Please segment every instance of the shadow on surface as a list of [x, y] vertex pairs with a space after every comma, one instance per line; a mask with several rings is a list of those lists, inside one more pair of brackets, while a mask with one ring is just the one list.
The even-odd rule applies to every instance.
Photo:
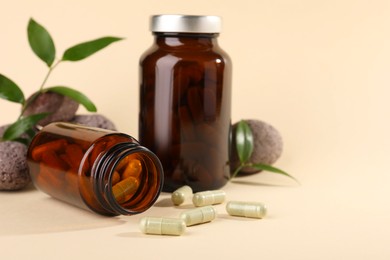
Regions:
[[294, 184], [282, 183], [276, 184], [278, 183], [268, 183], [264, 182], [252, 181], [235, 179], [231, 181], [231, 183], [236, 184], [254, 186], [272, 187], [294, 187], [298, 185], [300, 184]]
[[228, 214], [218, 214], [218, 219], [221, 220], [221, 219], [224, 220], [224, 219], [227, 220], [240, 221], [244, 222], [253, 221], [263, 221], [268, 219], [272, 219], [275, 217], [271, 215], [271, 216], [268, 215], [263, 218], [257, 219], [259, 218], [253, 218], [237, 216], [232, 216]]
[[157, 202], [154, 204], [154, 206], [159, 207], [170, 207], [174, 206], [170, 198], [163, 198], [161, 199]]
[[0, 236], [38, 234], [93, 229], [120, 225], [125, 223], [125, 221], [115, 217], [105, 217], [71, 205], [44, 195], [39, 194], [39, 190], [34, 192], [25, 192], [28, 194], [14, 194], [17, 196], [2, 196], [1, 200], [1, 211]]
[[185, 236], [189, 234], [190, 233], [186, 231], [186, 233], [181, 236], [162, 235], [149, 234], [145, 234], [141, 232], [130, 232], [120, 233], [115, 236], [117, 236], [123, 238], [137, 238], [156, 239], [174, 239], [176, 238]]
[[[183, 204], [177, 206], [173, 204], [172, 200], [171, 199], [170, 194], [163, 193], [161, 196], [166, 198], [161, 198], [161, 199], [153, 205], [156, 207], [173, 207], [179, 209], [190, 209], [194, 208], [194, 206], [191, 199], [186, 199]], [[170, 197], [167, 197], [168, 196]]]

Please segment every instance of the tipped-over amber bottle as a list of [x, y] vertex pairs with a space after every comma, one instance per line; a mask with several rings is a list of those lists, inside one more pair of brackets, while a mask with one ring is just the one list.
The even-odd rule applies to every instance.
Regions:
[[220, 31], [221, 21], [219, 17], [211, 16], [160, 15], [151, 17], [151, 29], [155, 38], [154, 43], [150, 49], [144, 53], [140, 60], [140, 95], [139, 140], [142, 145], [152, 150], [161, 160], [164, 170], [165, 177], [163, 191], [172, 191], [184, 185], [189, 185], [195, 191], [221, 188], [227, 181], [230, 173], [229, 164], [229, 150], [231, 123], [231, 62], [228, 56], [219, 46], [217, 40]]
[[39, 189], [55, 198], [85, 209], [104, 215], [131, 215], [143, 212], [152, 206], [157, 199], [161, 191], [163, 182], [163, 170], [159, 159], [149, 150], [142, 146], [131, 136], [121, 133], [95, 128], [66, 123], [53, 123], [44, 127], [33, 139], [28, 150], [27, 159], [31, 177], [35, 186]]

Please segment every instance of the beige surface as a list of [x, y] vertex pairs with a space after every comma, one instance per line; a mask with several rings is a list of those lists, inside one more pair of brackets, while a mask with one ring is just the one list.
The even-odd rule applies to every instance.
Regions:
[[[46, 72], [45, 65], [32, 54], [26, 39], [26, 25], [30, 16], [46, 26], [53, 36], [60, 56], [65, 49], [73, 44], [110, 34], [128, 38], [84, 61], [59, 65], [48, 85], [60, 84], [75, 87], [93, 99], [101, 112], [113, 120], [121, 131], [137, 136], [138, 91], [137, 80], [138, 57], [151, 44], [152, 38], [148, 30], [148, 15], [161, 13], [216, 14], [224, 17], [224, 31], [219, 41], [234, 61], [233, 122], [243, 118], [257, 118], [271, 123], [281, 131], [285, 142], [284, 153], [276, 165], [291, 173], [301, 181], [301, 186], [281, 176], [266, 173], [239, 179], [224, 187], [229, 199], [262, 201], [269, 206], [269, 216], [262, 220], [257, 220], [228, 217], [222, 205], [217, 207], [220, 216], [212, 223], [193, 227], [182, 237], [145, 236], [140, 233], [137, 224], [142, 215], [175, 216], [182, 211], [169, 205], [168, 194], [163, 194], [156, 206], [139, 216], [114, 218], [100, 217], [59, 202], [32, 188], [19, 193], [0, 193], [0, 259], [78, 259], [84, 258], [182, 259], [390, 259], [389, 239], [390, 229], [389, 188], [390, 178], [388, 162], [390, 147], [389, 99], [390, 95], [390, 3], [386, 1], [308, 1], [156, 1], [42, 1], [2, 1], [0, 20], [0, 73], [5, 74], [21, 85], [27, 95], [37, 89]], [[0, 100], [0, 125], [10, 122], [17, 117], [18, 106]]]

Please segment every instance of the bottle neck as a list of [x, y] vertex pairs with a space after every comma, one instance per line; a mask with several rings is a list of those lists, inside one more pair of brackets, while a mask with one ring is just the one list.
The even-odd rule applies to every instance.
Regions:
[[[163, 171], [161, 163], [155, 155], [146, 148], [134, 143], [120, 143], [109, 149], [102, 157], [97, 164], [92, 175], [94, 182], [93, 188], [96, 196], [99, 202], [103, 208], [114, 215], [132, 215], [140, 213], [151, 207], [157, 199], [161, 191], [163, 183]], [[142, 161], [142, 171], [137, 180], [138, 186], [130, 201], [122, 202], [118, 201], [114, 194], [113, 189], [114, 174], [115, 174], [118, 165], [132, 154], [136, 154]]]
[[172, 48], [179, 49], [183, 48], [184, 49], [192, 48], [201, 49], [208, 49], [218, 45], [217, 37], [220, 35], [216, 33], [168, 33], [154, 32], [155, 39], [155, 43], [160, 47]]

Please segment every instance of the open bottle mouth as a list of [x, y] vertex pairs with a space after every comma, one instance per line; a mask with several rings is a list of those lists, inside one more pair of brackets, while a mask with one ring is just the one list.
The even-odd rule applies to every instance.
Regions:
[[143, 212], [152, 206], [157, 199], [162, 189], [163, 183], [163, 168], [157, 156], [147, 149], [134, 144], [125, 143], [121, 143], [114, 146], [104, 154], [95, 169], [95, 175], [96, 181], [94, 187], [97, 197], [103, 208], [115, 215], [119, 214], [126, 215], [133, 215]]

